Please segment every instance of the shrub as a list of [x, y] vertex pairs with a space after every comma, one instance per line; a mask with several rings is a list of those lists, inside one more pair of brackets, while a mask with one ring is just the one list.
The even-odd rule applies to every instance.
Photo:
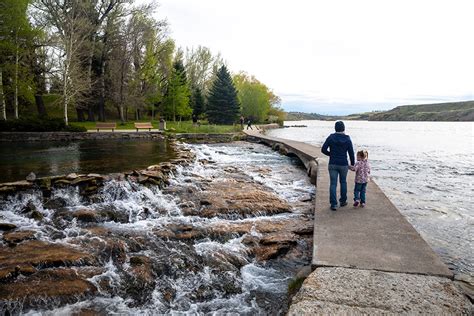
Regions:
[[63, 120], [59, 118], [22, 118], [14, 120], [4, 121], [0, 121], [0, 131], [7, 132], [46, 132], [61, 131], [80, 132], [84, 132], [87, 130], [83, 127], [73, 126], [66, 126]]

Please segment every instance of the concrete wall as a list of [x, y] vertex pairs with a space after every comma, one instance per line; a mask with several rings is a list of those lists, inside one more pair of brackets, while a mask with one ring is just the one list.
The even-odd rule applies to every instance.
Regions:
[[139, 132], [0, 132], [0, 142], [26, 141], [30, 142], [35, 141], [64, 141], [87, 140], [116, 139], [163, 139], [164, 135], [160, 132], [144, 132]]

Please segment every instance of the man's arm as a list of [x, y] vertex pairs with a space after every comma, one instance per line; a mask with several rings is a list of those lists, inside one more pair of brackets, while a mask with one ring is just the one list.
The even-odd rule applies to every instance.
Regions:
[[330, 152], [328, 151], [329, 143], [329, 136], [324, 143], [321, 150], [322, 153], [328, 156], [330, 156]]
[[351, 165], [354, 165], [355, 164], [355, 160], [353, 146], [351, 139], [349, 142], [349, 149], [348, 149]]

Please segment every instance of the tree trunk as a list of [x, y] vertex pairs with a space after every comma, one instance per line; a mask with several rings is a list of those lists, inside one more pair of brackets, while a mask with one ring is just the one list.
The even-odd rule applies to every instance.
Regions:
[[68, 71], [67, 62], [66, 64], [63, 81], [63, 99], [64, 117], [64, 121], [67, 126], [68, 124], [68, 96], [67, 91], [68, 93], [68, 87], [67, 83], [68, 79]]
[[3, 70], [0, 66], [0, 119], [5, 121], [7, 120], [6, 113], [6, 108], [5, 97], [3, 89], [3, 78], [2, 76]]
[[43, 95], [39, 93], [36, 93], [34, 97], [37, 108], [38, 114], [41, 117], [47, 117], [47, 112], [44, 104]]
[[106, 118], [105, 117], [105, 68], [105, 62], [103, 59], [101, 67], [100, 90], [100, 96], [98, 106], [99, 121], [100, 121], [104, 122]]
[[88, 116], [87, 121], [94, 122], [95, 122], [95, 119], [94, 112], [91, 104], [89, 107], [88, 105]]
[[85, 120], [84, 109], [80, 108], [76, 108], [77, 118], [78, 121], [80, 122], [84, 122]]
[[15, 119], [19, 119], [18, 99], [18, 86], [19, 58], [18, 38], [17, 34], [15, 38], [16, 42], [15, 61], [15, 67], [14, 84], [15, 88], [14, 89], [14, 111]]

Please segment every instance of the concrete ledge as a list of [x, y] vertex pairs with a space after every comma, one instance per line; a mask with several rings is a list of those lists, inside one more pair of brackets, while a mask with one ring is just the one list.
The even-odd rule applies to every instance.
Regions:
[[473, 309], [471, 302], [449, 279], [442, 277], [407, 274], [343, 268], [318, 268], [305, 280], [302, 287], [293, 299], [289, 310], [288, 315], [332, 315], [336, 314], [349, 315], [378, 315], [413, 314], [436, 315], [472, 315]]

